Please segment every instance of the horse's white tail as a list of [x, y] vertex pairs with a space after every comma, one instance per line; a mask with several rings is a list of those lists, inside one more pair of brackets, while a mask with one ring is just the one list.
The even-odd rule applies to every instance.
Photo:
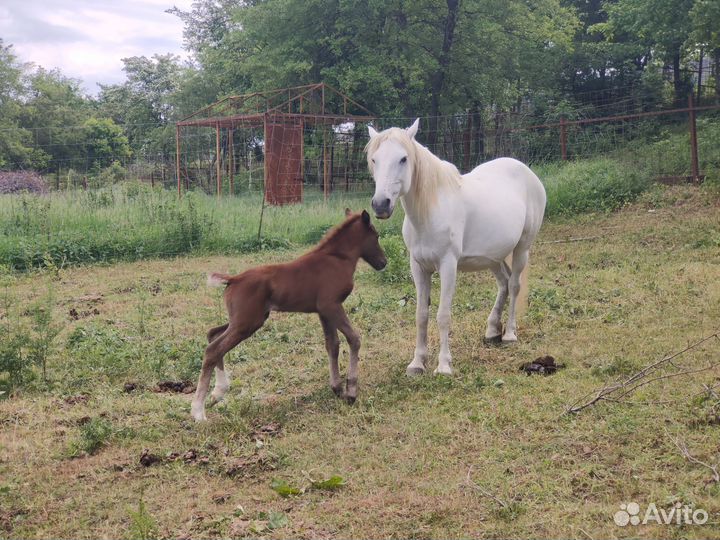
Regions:
[[207, 286], [212, 287], [221, 287], [227, 285], [229, 281], [230, 277], [229, 275], [218, 273], [209, 273], [207, 281]]

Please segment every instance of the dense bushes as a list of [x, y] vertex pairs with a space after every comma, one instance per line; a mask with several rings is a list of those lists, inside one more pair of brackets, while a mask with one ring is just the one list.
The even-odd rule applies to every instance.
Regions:
[[614, 210], [633, 200], [650, 185], [650, 178], [645, 170], [606, 157], [551, 165], [538, 168], [536, 172], [545, 185], [548, 200], [546, 210], [546, 216], [570, 215], [593, 211], [609, 211]]

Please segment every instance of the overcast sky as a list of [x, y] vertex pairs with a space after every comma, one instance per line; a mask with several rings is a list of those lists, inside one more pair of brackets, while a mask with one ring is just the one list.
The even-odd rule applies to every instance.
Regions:
[[0, 0], [0, 35], [5, 45], [12, 44], [14, 52], [22, 62], [31, 62], [48, 69], [59, 68], [64, 75], [80, 79], [86, 92], [95, 95], [99, 90], [97, 83], [116, 83], [124, 80], [121, 59], [125, 57], [171, 53], [186, 57], [182, 47], [182, 23], [178, 17], [164, 12], [174, 5], [183, 10], [190, 9], [192, 0]]

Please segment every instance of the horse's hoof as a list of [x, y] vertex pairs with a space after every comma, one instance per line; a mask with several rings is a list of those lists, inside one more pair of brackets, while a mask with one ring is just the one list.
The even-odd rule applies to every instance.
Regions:
[[353, 405], [356, 401], [356, 396], [352, 396], [346, 395], [345, 398], [346, 403], [349, 405]]
[[449, 368], [444, 368], [442, 369], [439, 367], [434, 370], [434, 375], [448, 376], [452, 376], [453, 374], [452, 369], [448, 367]]
[[518, 340], [516, 335], [507, 335], [502, 337], [502, 344], [509, 344], [516, 343]]
[[490, 345], [496, 345], [501, 343], [502, 341], [502, 336], [503, 335], [499, 334], [497, 336], [489, 337], [484, 337], [483, 340], [484, 343]]
[[342, 398], [343, 396], [343, 389], [342, 385], [335, 387], [331, 387], [334, 393], [337, 397]]
[[406, 370], [406, 375], [412, 377], [414, 377], [424, 375], [425, 371], [425, 369], [424, 368], [414, 367], [408, 367]]

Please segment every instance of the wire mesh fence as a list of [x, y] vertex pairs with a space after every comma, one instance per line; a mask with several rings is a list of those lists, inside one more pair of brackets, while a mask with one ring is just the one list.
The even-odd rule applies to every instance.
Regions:
[[[372, 192], [372, 181], [367, 170], [364, 147], [368, 140], [367, 123], [378, 129], [409, 126], [416, 118], [375, 118], [365, 121], [343, 121], [339, 115], [329, 122], [324, 114], [311, 115], [306, 112], [301, 118], [290, 116], [268, 116], [255, 123], [224, 123], [183, 126], [182, 136], [175, 141], [173, 126], [124, 126], [126, 130], [153, 133], [133, 151], [114, 149], [110, 141], [99, 152], [97, 144], [88, 144], [88, 128], [80, 126], [31, 130], [34, 149], [49, 156], [41, 170], [48, 186], [57, 190], [98, 187], [124, 180], [136, 180], [181, 191], [197, 190], [220, 195], [264, 194], [268, 204], [286, 204], [311, 198]], [[707, 170], [720, 168], [717, 121], [719, 106], [710, 102], [666, 109], [656, 99], [640, 99], [632, 89], [617, 89], [580, 95], [580, 104], [557, 103], [543, 107], [519, 104], [516, 112], [500, 112], [479, 108], [459, 114], [432, 117], [421, 116], [417, 139], [438, 156], [455, 164], [463, 173], [486, 161], [501, 156], [513, 157], [534, 166], [563, 161], [610, 157], [645, 166], [651, 175], [660, 178], [683, 176], [701, 178]]]

